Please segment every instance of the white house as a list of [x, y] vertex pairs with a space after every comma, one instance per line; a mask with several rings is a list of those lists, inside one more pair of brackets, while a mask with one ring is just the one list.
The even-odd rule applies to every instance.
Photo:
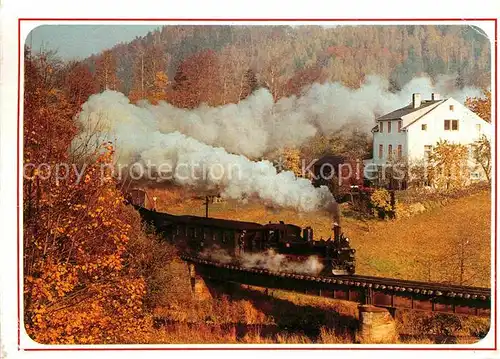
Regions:
[[[365, 166], [367, 177], [377, 171], [377, 167], [404, 158], [410, 162], [424, 159], [439, 140], [447, 140], [451, 142], [471, 146], [483, 133], [491, 139], [492, 129], [491, 124], [482, 119], [461, 103], [451, 98], [441, 99], [439, 94], [433, 93], [430, 100], [422, 100], [421, 94], [415, 93], [412, 97], [410, 104], [376, 119], [376, 126], [372, 129], [373, 137], [373, 158], [365, 161]], [[475, 173], [475, 176], [482, 176], [482, 174]]]

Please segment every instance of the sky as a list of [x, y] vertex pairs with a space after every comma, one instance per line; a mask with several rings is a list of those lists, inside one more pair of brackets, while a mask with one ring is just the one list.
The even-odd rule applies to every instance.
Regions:
[[[59, 57], [64, 60], [82, 60], [93, 54], [97, 54], [104, 50], [112, 47], [116, 44], [122, 42], [129, 42], [139, 36], [145, 36], [150, 31], [161, 28], [161, 24], [154, 25], [42, 25], [37, 27], [31, 31], [26, 40], [26, 44], [31, 45], [36, 53], [42, 49], [51, 50], [56, 50]], [[327, 27], [333, 27], [338, 25], [324, 26]]]
[[144, 36], [150, 31], [154, 30], [162, 26], [160, 25], [42, 25], [32, 30], [26, 40], [26, 44], [32, 45], [35, 52], [41, 49], [49, 49], [56, 50], [59, 57], [65, 60], [78, 59], [83, 59], [93, 54], [112, 47], [116, 44], [122, 42], [128, 42], [134, 39], [138, 36]]

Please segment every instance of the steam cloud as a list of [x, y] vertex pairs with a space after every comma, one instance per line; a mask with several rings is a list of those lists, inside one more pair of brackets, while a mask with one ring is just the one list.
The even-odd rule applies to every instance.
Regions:
[[110, 141], [114, 143], [117, 151], [117, 165], [140, 164], [139, 168], [148, 170], [156, 179], [171, 180], [181, 185], [194, 187], [199, 190], [217, 190], [222, 197], [239, 200], [253, 198], [257, 198], [270, 207], [287, 207], [302, 211], [312, 211], [320, 209], [329, 209], [335, 202], [332, 195], [325, 185], [316, 189], [308, 179], [296, 177], [293, 172], [285, 171], [278, 173], [272, 163], [266, 160], [254, 162], [243, 156], [229, 153], [223, 148], [210, 146], [178, 132], [164, 133], [158, 131], [150, 111], [130, 104], [124, 96], [115, 92], [107, 92], [93, 97], [83, 106], [83, 110], [78, 117], [83, 130], [75, 139], [73, 143], [74, 148], [85, 146], [92, 148], [103, 142]]
[[278, 254], [272, 250], [268, 250], [267, 252], [261, 253], [244, 253], [241, 259], [243, 267], [250, 268], [260, 268], [272, 271], [281, 271], [285, 272], [306, 274], [315, 275], [319, 274], [324, 267], [324, 266], [319, 260], [317, 256], [309, 256], [305, 262], [300, 262], [289, 260], [284, 254]]
[[[424, 100], [430, 98], [431, 92], [438, 92], [444, 97], [452, 97], [462, 103], [467, 96], [480, 96], [481, 92], [473, 88], [456, 89], [454, 78], [449, 76], [441, 76], [434, 85], [429, 78], [424, 77], [412, 79], [399, 93], [388, 92], [389, 85], [388, 81], [376, 76], [368, 76], [366, 82], [358, 90], [349, 89], [338, 83], [315, 84], [310, 87], [299, 97], [293, 96], [281, 99], [274, 104], [272, 94], [266, 89], [260, 89], [238, 104], [230, 104], [218, 107], [210, 107], [204, 104], [193, 110], [179, 109], [165, 102], [155, 105], [142, 100], [133, 111], [153, 128], [161, 133], [171, 133], [177, 131], [212, 146], [221, 146], [231, 153], [241, 154], [251, 158], [259, 158], [267, 152], [283, 146], [299, 146], [318, 132], [328, 133], [350, 125], [369, 131], [373, 125], [374, 118], [408, 104], [413, 93], [421, 93]], [[122, 94], [108, 91], [90, 98], [87, 109], [97, 110], [112, 103], [121, 104], [128, 103], [128, 99]]]
[[90, 97], [76, 119], [82, 130], [73, 143], [74, 148], [88, 150], [107, 140], [115, 144], [120, 165], [140, 164], [157, 176], [171, 180], [181, 185], [192, 186], [198, 189], [217, 190], [224, 197], [238, 200], [256, 197], [270, 206], [291, 207], [301, 211], [308, 211], [332, 206], [334, 199], [326, 187], [314, 188], [309, 180], [295, 177], [291, 172], [278, 172], [270, 161], [253, 162], [246, 157], [255, 158], [281, 146], [298, 146], [319, 132], [328, 133], [352, 125], [367, 129], [371, 128], [375, 117], [408, 104], [414, 91], [422, 93], [424, 100], [434, 91], [462, 102], [466, 96], [480, 96], [480, 90], [467, 88], [459, 92], [454, 90], [454, 82], [444, 76], [433, 86], [429, 78], [416, 78], [406, 85], [401, 92], [395, 94], [388, 91], [389, 83], [378, 77], [369, 77], [363, 86], [356, 90], [348, 89], [338, 83], [314, 84], [300, 97], [291, 96], [274, 103], [270, 91], [261, 88], [239, 103], [216, 107], [201, 106], [193, 110], [178, 109], [164, 102], [155, 106], [143, 100], [136, 105], [131, 104], [126, 96], [118, 92], [108, 91]]
[[[259, 253], [243, 253], [241, 257], [237, 258], [238, 264], [246, 268], [259, 268], [277, 272], [277, 271], [301, 274], [317, 275], [323, 270], [324, 266], [317, 256], [309, 256], [306, 261], [300, 262], [291, 260], [282, 254], [279, 254], [272, 250], [268, 250], [267, 252]], [[225, 264], [231, 263], [233, 259], [226, 251], [220, 248], [211, 248], [200, 253], [200, 257]]]

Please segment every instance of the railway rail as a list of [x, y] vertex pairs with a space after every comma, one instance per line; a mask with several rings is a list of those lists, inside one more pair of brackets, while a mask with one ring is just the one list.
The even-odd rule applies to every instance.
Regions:
[[224, 281], [270, 288], [290, 290], [337, 299], [345, 300], [387, 308], [393, 313], [397, 309], [406, 309], [483, 316], [490, 316], [491, 310], [491, 288], [473, 287], [414, 281], [390, 278], [354, 275], [349, 275], [332, 277], [316, 276], [256, 268], [249, 268], [238, 266], [234, 264], [225, 264], [193, 256], [183, 255], [182, 259], [194, 265], [196, 274], [202, 277]]

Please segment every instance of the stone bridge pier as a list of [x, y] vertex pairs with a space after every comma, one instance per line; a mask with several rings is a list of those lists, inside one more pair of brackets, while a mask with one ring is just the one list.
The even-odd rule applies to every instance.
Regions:
[[359, 315], [359, 328], [356, 337], [356, 341], [361, 344], [378, 343], [384, 343], [388, 344], [392, 343], [396, 343], [397, 337], [396, 323], [394, 319], [394, 313], [391, 313], [388, 309], [371, 305], [358, 305]]
[[203, 300], [212, 299], [212, 295], [210, 290], [204, 278], [198, 274], [197, 275], [196, 269], [194, 264], [190, 263], [188, 265], [189, 275], [191, 283], [191, 288], [195, 299], [202, 301]]

